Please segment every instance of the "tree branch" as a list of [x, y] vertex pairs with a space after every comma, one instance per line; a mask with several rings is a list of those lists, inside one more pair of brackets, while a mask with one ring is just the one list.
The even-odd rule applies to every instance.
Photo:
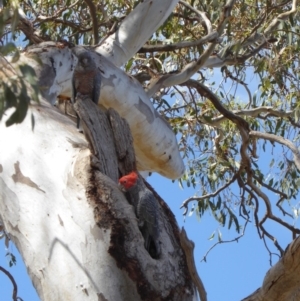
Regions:
[[217, 242], [208, 249], [208, 250], [201, 260], [201, 261], [205, 261], [206, 263], [206, 258], [208, 255], [217, 245], [222, 244], [234, 242], [236, 242], [234, 241], [238, 242], [240, 238], [244, 236], [247, 225], [249, 221], [247, 219], [246, 222], [244, 226], [244, 228], [241, 235], [238, 236], [233, 239], [229, 240], [221, 240]]
[[207, 34], [213, 33], [212, 32], [212, 26], [211, 22], [208, 18], [205, 12], [200, 11], [196, 9], [192, 6], [186, 2], [182, 0], [180, 0], [179, 3], [185, 6], [196, 14], [199, 18], [203, 20], [206, 26], [207, 30]]
[[280, 195], [280, 199], [277, 201], [276, 206], [278, 206], [281, 211], [282, 211], [283, 215], [287, 215], [291, 217], [293, 217], [292, 215], [284, 210], [280, 204], [284, 199], [287, 199], [287, 195], [281, 191], [275, 189], [269, 185], [268, 185], [261, 180], [261, 179], [254, 175], [253, 176], [253, 177], [259, 184], [273, 192]]
[[42, 23], [51, 21], [55, 21], [63, 12], [74, 7], [79, 3], [80, 3], [80, 0], [78, 0], [69, 6], [64, 6], [60, 9], [55, 12], [56, 13], [50, 16], [43, 16], [41, 13], [37, 14], [37, 16], [36, 21], [40, 21]]
[[298, 170], [300, 171], [300, 153], [297, 147], [290, 141], [284, 138], [273, 134], [267, 133], [263, 133], [256, 131], [250, 131], [249, 135], [252, 137], [259, 138], [267, 140], [274, 142], [277, 142], [289, 148], [292, 152], [294, 156], [294, 162]]
[[194, 47], [202, 45], [205, 43], [213, 41], [219, 37], [219, 34], [215, 31], [214, 31], [197, 40], [193, 41], [187, 41], [164, 45], [166, 44], [158, 45], [145, 45], [137, 52], [139, 53], [156, 52], [173, 51], [184, 48]]
[[17, 296], [17, 289], [18, 291], [17, 285], [15, 281], [13, 276], [12, 276], [10, 272], [9, 272], [1, 266], [0, 267], [0, 271], [1, 271], [9, 278], [12, 283], [13, 287], [13, 292], [12, 297], [13, 301], [17, 301], [18, 299], [22, 301], [22, 299], [21, 298]]
[[[272, 107], [268, 106], [262, 106], [257, 108], [247, 109], [237, 110], [233, 110], [232, 113], [236, 115], [241, 116], [257, 117], [261, 114], [267, 114], [263, 117], [272, 116], [282, 118], [288, 118], [293, 115], [293, 111], [291, 110], [286, 111], [282, 110], [277, 110]], [[227, 118], [223, 115], [210, 119], [210, 123], [213, 125], [217, 126], [223, 121]]]
[[[249, 144], [250, 140], [250, 136], [249, 125], [245, 120], [226, 109], [219, 100], [216, 95], [209, 90], [210, 89], [198, 82], [193, 80], [188, 80], [189, 84], [193, 84], [197, 90], [199, 94], [209, 99], [213, 104], [217, 110], [234, 123], [235, 123], [239, 130], [242, 140], [241, 149], [240, 147], [241, 161], [240, 170], [246, 169], [247, 175], [247, 183], [256, 194], [263, 199], [267, 208], [265, 217], [258, 224], [268, 237], [272, 240], [282, 254], [282, 250], [278, 243], [262, 226], [265, 221], [267, 217], [275, 221], [290, 230], [293, 234], [300, 233], [300, 230], [290, 225], [279, 218], [273, 215], [270, 201], [266, 194], [265, 194], [253, 183], [252, 176], [251, 162], [247, 151]], [[293, 144], [293, 150], [299, 154], [298, 150], [297, 150]], [[291, 146], [289, 141], [287, 142], [284, 140], [284, 141]], [[254, 134], [253, 137], [259, 137]], [[253, 131], [251, 132], [257, 133]]]
[[291, 10], [282, 13], [277, 16], [264, 31], [264, 35], [266, 35], [266, 36], [275, 30], [275, 28], [277, 28], [281, 21], [286, 20], [291, 15], [295, 13], [296, 13], [297, 9], [297, 0], [293, 0], [292, 2], [292, 6]]
[[94, 45], [98, 44], [99, 40], [98, 27], [98, 21], [96, 11], [96, 7], [92, 1], [93, 0], [84, 0], [89, 7], [92, 19], [93, 25]]

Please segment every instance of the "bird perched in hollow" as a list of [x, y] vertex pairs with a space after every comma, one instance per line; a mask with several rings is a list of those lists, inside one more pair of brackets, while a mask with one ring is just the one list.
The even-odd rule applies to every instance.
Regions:
[[149, 254], [154, 258], [158, 258], [161, 253], [161, 248], [159, 238], [160, 234], [158, 220], [159, 222], [159, 213], [158, 204], [156, 199], [152, 192], [145, 186], [144, 182], [140, 179], [138, 173], [134, 171], [129, 174], [124, 176], [119, 179], [119, 186], [123, 192], [124, 191], [129, 192], [134, 206], [138, 220], [138, 226], [141, 231], [145, 241], [144, 245]]
[[[81, 96], [88, 97], [97, 105], [100, 97], [101, 77], [100, 70], [98, 69], [96, 64], [91, 55], [88, 51], [82, 51], [78, 56], [78, 61], [73, 74], [72, 83], [72, 100], [74, 104], [77, 96]], [[78, 114], [77, 117], [77, 128], [79, 129], [80, 122]]]

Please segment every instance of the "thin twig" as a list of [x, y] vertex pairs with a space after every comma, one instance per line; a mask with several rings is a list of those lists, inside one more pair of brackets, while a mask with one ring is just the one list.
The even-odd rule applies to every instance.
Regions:
[[198, 202], [204, 199], [208, 199], [209, 198], [214, 197], [220, 193], [221, 191], [225, 189], [233, 183], [237, 178], [238, 173], [236, 173], [227, 183], [214, 192], [209, 194], [204, 195], [204, 196], [199, 197], [193, 196], [195, 197], [191, 197], [184, 201], [181, 206], [180, 209], [184, 207], [185, 207], [185, 211], [184, 211], [183, 215], [186, 215], [188, 211], [188, 204], [192, 201], [198, 201]]
[[214, 249], [217, 245], [225, 243], [238, 242], [240, 238], [244, 236], [245, 232], [248, 222], [248, 220], [246, 220], [243, 230], [241, 234], [241, 235], [238, 236], [231, 240], [222, 240], [217, 242], [212, 246], [211, 246], [201, 260], [201, 262], [204, 261], [206, 262], [206, 258], [209, 253], [210, 253], [212, 249]]

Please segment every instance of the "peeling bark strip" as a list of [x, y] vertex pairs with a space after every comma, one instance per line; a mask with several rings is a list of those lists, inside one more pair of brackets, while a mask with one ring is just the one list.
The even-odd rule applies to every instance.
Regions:
[[[179, 242], [179, 230], [174, 216], [162, 199], [153, 191], [160, 204], [159, 214], [160, 216], [159, 223], [162, 253], [158, 260], [153, 260], [144, 247], [144, 239], [138, 227], [138, 221], [133, 208], [128, 202], [123, 194], [118, 188], [115, 178], [134, 170], [136, 165], [130, 130], [125, 120], [120, 117], [117, 112], [111, 109], [104, 113], [88, 99], [83, 100], [79, 98], [74, 107], [81, 119], [85, 135], [89, 142], [93, 153], [91, 162], [92, 166], [89, 188], [87, 192], [88, 199], [93, 207], [95, 220], [99, 227], [110, 233], [110, 241], [108, 252], [114, 259], [118, 268], [136, 284], [136, 292], [141, 300], [152, 301], [173, 300], [171, 301], [195, 300], [195, 294], [191, 278], [189, 274], [186, 259]], [[132, 297], [126, 300], [139, 300]]]

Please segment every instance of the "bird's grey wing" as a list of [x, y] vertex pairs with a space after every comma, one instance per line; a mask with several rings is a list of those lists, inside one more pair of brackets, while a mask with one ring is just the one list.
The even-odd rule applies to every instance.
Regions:
[[[145, 248], [153, 258], [159, 258], [161, 252], [159, 226], [159, 209], [157, 201], [153, 194], [147, 189], [140, 193], [140, 199], [138, 204], [137, 213], [139, 220], [139, 226], [144, 238], [145, 242]], [[154, 251], [151, 246], [151, 240], [155, 247]]]
[[93, 85], [94, 89], [93, 90], [93, 94], [92, 101], [96, 104], [98, 104], [100, 96], [101, 84], [101, 75], [98, 69], [97, 72], [94, 78], [94, 81]]

